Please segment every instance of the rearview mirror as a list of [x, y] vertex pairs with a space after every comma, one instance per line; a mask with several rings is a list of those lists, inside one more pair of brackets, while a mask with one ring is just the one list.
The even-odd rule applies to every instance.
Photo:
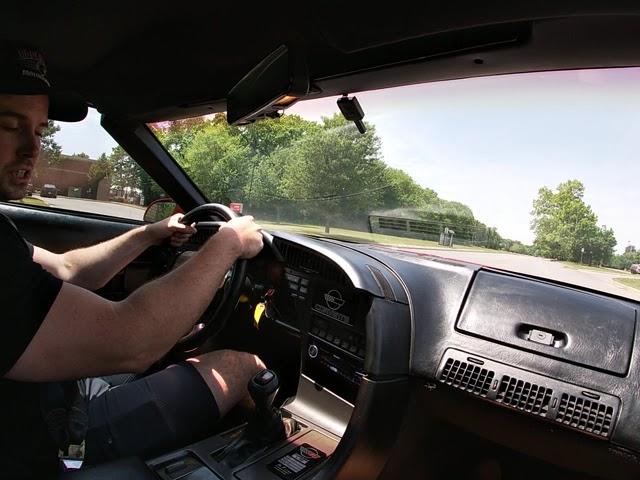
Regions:
[[300, 98], [308, 94], [310, 86], [309, 77], [305, 59], [301, 52], [294, 53], [287, 46], [282, 45], [262, 61], [238, 82], [229, 93], [227, 99], [227, 119], [229, 124], [234, 125], [248, 124], [262, 118], [271, 118], [280, 116], [280, 111], [292, 105]]
[[182, 213], [182, 211], [172, 199], [168, 198], [161, 198], [152, 202], [146, 209], [142, 220], [149, 223], [154, 223], [169, 217], [175, 213]]

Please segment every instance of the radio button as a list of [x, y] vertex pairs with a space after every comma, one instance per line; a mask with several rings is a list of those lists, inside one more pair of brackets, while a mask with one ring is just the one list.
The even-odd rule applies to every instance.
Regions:
[[316, 358], [318, 355], [318, 348], [315, 344], [311, 344], [308, 349], [308, 354], [310, 358]]

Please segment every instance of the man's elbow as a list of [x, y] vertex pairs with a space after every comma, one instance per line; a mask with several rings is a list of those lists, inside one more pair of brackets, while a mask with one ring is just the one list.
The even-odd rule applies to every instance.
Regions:
[[64, 280], [75, 285], [86, 289], [91, 291], [95, 291], [105, 286], [109, 282], [106, 280], [101, 281], [89, 275], [77, 274], [67, 271], [66, 274], [66, 278], [61, 278]]
[[118, 365], [118, 369], [128, 373], [144, 373], [155, 363], [162, 358], [164, 352], [160, 352], [158, 348], [150, 337], [151, 333], [148, 328], [149, 319], [141, 312], [126, 300], [113, 304], [114, 308], [113, 314], [119, 319], [119, 323], [122, 327], [116, 362]]

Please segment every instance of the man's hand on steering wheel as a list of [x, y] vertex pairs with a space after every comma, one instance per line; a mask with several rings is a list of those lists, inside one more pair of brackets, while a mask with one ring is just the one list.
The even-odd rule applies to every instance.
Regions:
[[263, 249], [263, 236], [260, 225], [256, 224], [252, 216], [235, 217], [221, 226], [217, 235], [222, 235], [228, 237], [231, 242], [238, 246], [238, 258], [249, 259], [257, 255]]
[[[202, 231], [212, 230], [214, 237], [222, 241], [224, 245], [235, 253], [237, 260], [227, 276], [223, 285], [218, 291], [194, 328], [179, 341], [174, 348], [182, 352], [196, 348], [208, 338], [214, 338], [224, 327], [235, 309], [245, 282], [247, 260], [257, 255], [266, 243], [275, 252], [272, 236], [255, 223], [252, 216], [246, 216], [240, 217], [226, 206], [218, 204], [204, 204], [195, 208], [182, 217], [178, 217], [183, 224], [198, 228]], [[217, 218], [223, 221], [214, 220]]]
[[170, 245], [174, 247], [180, 247], [197, 231], [193, 225], [185, 225], [179, 221], [185, 216], [182, 214], [175, 214], [167, 218], [146, 226], [145, 231], [149, 236], [152, 242], [157, 245], [168, 237]]

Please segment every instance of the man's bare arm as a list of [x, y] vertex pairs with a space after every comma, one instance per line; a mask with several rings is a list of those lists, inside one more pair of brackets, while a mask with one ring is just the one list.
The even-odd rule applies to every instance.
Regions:
[[182, 215], [174, 215], [168, 219], [152, 224], [136, 228], [117, 237], [93, 246], [74, 250], [60, 254], [53, 253], [34, 245], [34, 260], [55, 276], [65, 281], [91, 290], [95, 290], [103, 286], [123, 268], [151, 246], [159, 243], [165, 238], [171, 237], [171, 244], [177, 245], [195, 231], [194, 227], [183, 225], [179, 222]]
[[77, 286], [65, 283], [43, 323], [27, 348], [5, 378], [24, 381], [49, 381], [123, 372], [141, 372], [163, 356], [201, 316], [228, 270], [239, 256], [252, 257], [262, 248], [262, 241], [258, 226], [247, 216], [232, 221], [201, 248], [197, 254], [174, 271], [140, 288], [122, 302], [111, 302]]

